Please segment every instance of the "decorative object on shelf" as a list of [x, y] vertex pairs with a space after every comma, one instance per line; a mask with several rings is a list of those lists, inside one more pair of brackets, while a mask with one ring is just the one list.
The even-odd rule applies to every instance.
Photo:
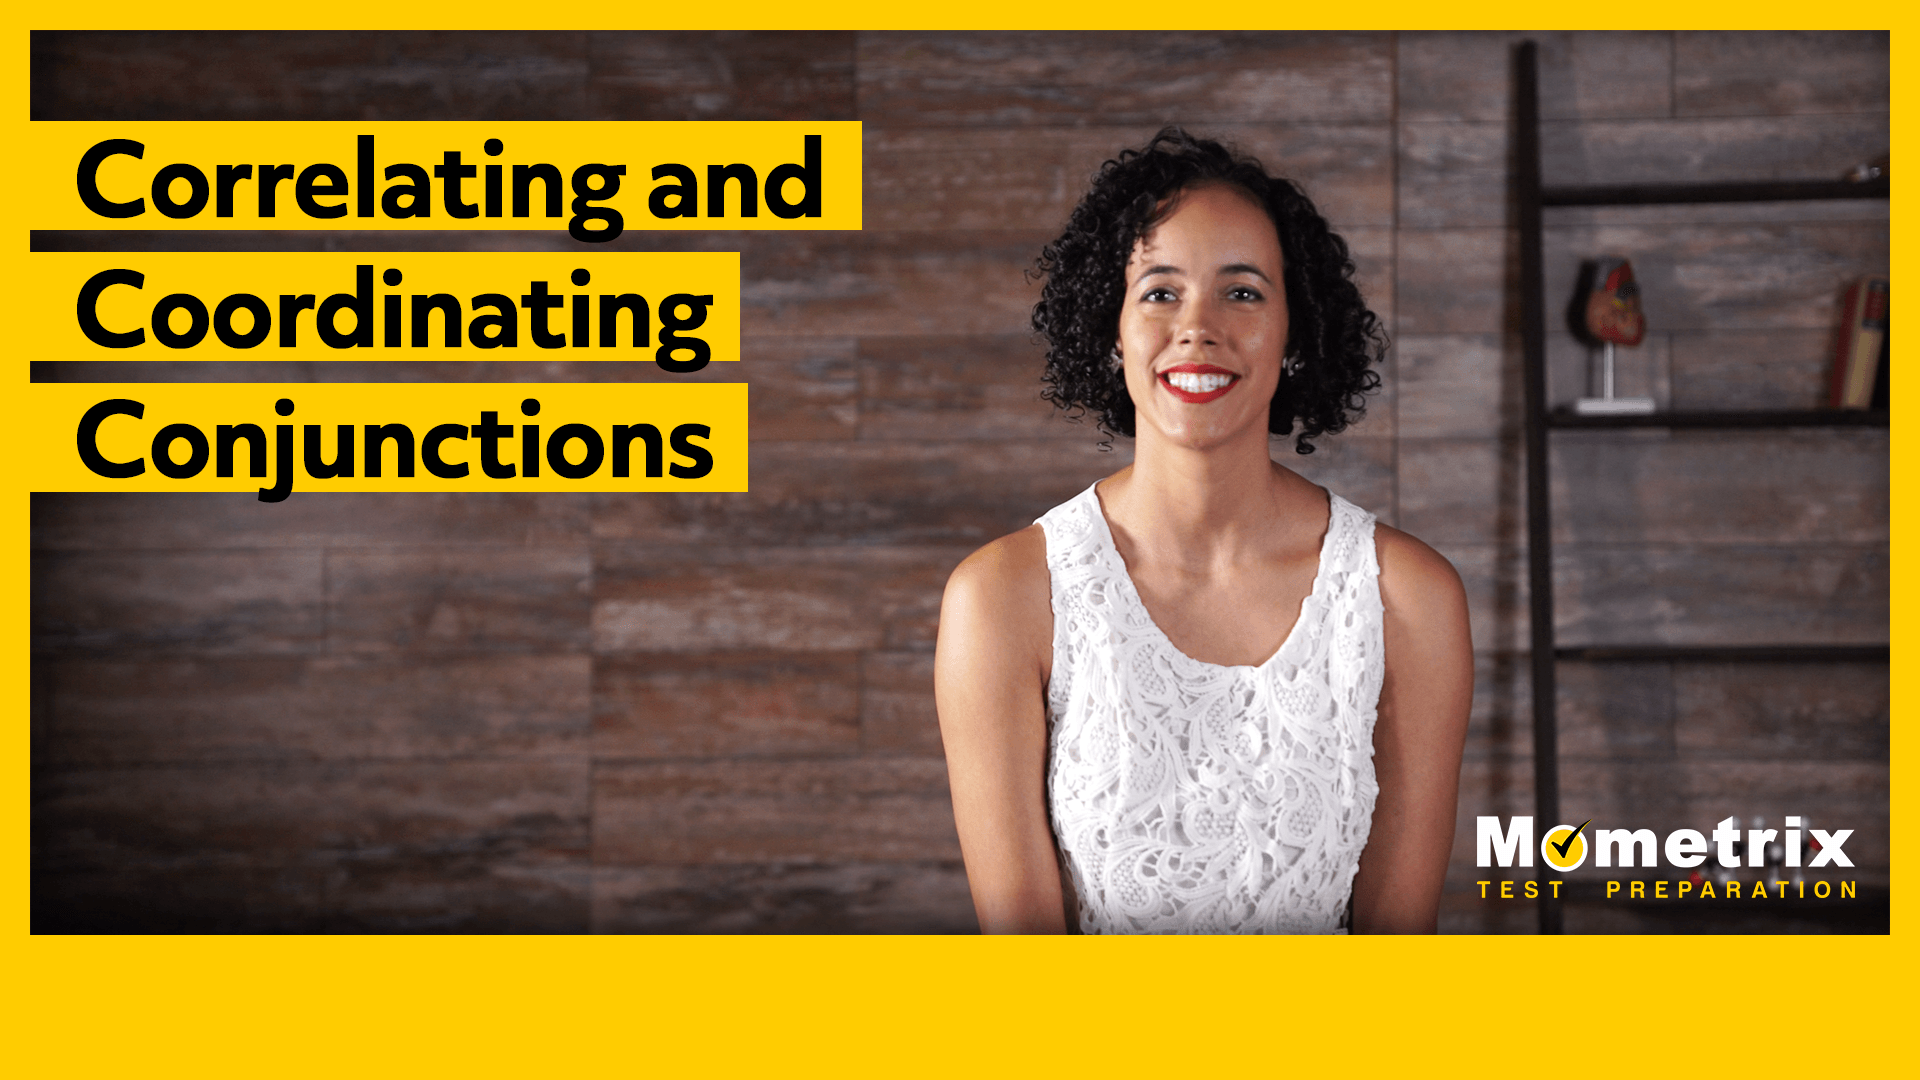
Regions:
[[1829, 406], [1842, 409], [1887, 409], [1888, 278], [1871, 276], [1859, 279], [1848, 288], [1842, 303], [1842, 313], [1830, 383]]
[[1853, 183], [1864, 183], [1876, 180], [1885, 180], [1888, 176], [1888, 154], [1884, 153], [1868, 161], [1858, 163], [1849, 170], [1844, 179]]
[[1651, 397], [1615, 397], [1615, 346], [1636, 347], [1643, 341], [1646, 327], [1638, 288], [1630, 262], [1622, 258], [1606, 258], [1585, 263], [1575, 299], [1574, 330], [1589, 345], [1598, 345], [1601, 355], [1601, 397], [1581, 397], [1575, 404], [1575, 412], [1582, 415], [1644, 414], [1654, 412], [1655, 404]]

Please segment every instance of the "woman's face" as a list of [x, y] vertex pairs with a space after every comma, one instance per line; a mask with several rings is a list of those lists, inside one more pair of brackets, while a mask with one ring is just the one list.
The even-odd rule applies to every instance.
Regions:
[[1137, 434], [1148, 428], [1183, 446], [1207, 448], [1254, 429], [1265, 441], [1270, 403], [1279, 379], [1288, 330], [1288, 314], [1282, 282], [1282, 257], [1276, 229], [1264, 210], [1239, 188], [1214, 184], [1178, 192], [1172, 211], [1136, 243], [1126, 269], [1127, 291], [1119, 321], [1119, 344], [1127, 387], [1135, 405]]

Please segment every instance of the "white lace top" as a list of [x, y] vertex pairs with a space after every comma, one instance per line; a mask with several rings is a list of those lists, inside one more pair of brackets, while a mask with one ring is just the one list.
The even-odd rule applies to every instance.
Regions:
[[1219, 666], [1192, 659], [1178, 651], [1147, 613], [1111, 537], [1093, 487], [1038, 519], [1045, 532], [1054, 624], [1049, 713], [1048, 802], [1056, 842], [1078, 897], [1080, 926], [1085, 932], [1340, 933], [1377, 794], [1371, 739], [1384, 669], [1383, 624], [1371, 515], [1335, 495], [1315, 581], [1294, 628], [1275, 654], [1260, 666]]

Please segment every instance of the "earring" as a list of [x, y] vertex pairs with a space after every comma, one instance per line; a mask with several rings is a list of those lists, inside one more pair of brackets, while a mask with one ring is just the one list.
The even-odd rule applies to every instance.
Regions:
[[1113, 368], [1117, 370], [1124, 366], [1124, 361], [1116, 343], [1110, 352], [1110, 363]]

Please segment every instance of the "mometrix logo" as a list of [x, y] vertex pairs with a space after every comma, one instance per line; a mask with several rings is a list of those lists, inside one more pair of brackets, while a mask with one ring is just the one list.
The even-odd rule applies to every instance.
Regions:
[[[1675, 830], [1660, 841], [1651, 829], [1593, 829], [1591, 845], [1584, 834], [1591, 819], [1577, 826], [1562, 824], [1551, 827], [1535, 845], [1533, 816], [1514, 816], [1503, 830], [1498, 816], [1479, 816], [1476, 820], [1476, 866], [1531, 867], [1536, 845], [1547, 867], [1565, 872], [1584, 865], [1591, 850], [1595, 867], [1651, 867], [1660, 865], [1656, 852], [1663, 852], [1669, 865], [1686, 869], [1703, 864], [1712, 850], [1720, 867], [1735, 868], [1745, 865], [1754, 868], [1766, 867], [1766, 849], [1778, 839], [1784, 842], [1784, 867], [1801, 867], [1803, 856], [1802, 818], [1785, 817], [1785, 834], [1773, 829], [1738, 829], [1737, 817], [1722, 819], [1708, 835], [1692, 829]], [[1804, 830], [1814, 849], [1807, 867], [1853, 867], [1842, 847], [1855, 830]]]
[[1562, 825], [1549, 829], [1539, 845], [1541, 854], [1547, 866], [1563, 872], [1575, 870], [1585, 863], [1589, 851], [1583, 832], [1592, 819], [1588, 819], [1579, 826], [1570, 828]]
[[[1507, 867], [1515, 865], [1516, 855], [1520, 866], [1531, 867], [1534, 846], [1532, 817], [1515, 817], [1503, 834], [1498, 818], [1482, 816], [1477, 819], [1477, 867], [1492, 866], [1492, 858], [1497, 855], [1499, 866]], [[1591, 819], [1577, 826], [1557, 825], [1548, 830], [1536, 845], [1547, 867], [1564, 872], [1576, 869], [1586, 862], [1590, 848], [1583, 833]]]

